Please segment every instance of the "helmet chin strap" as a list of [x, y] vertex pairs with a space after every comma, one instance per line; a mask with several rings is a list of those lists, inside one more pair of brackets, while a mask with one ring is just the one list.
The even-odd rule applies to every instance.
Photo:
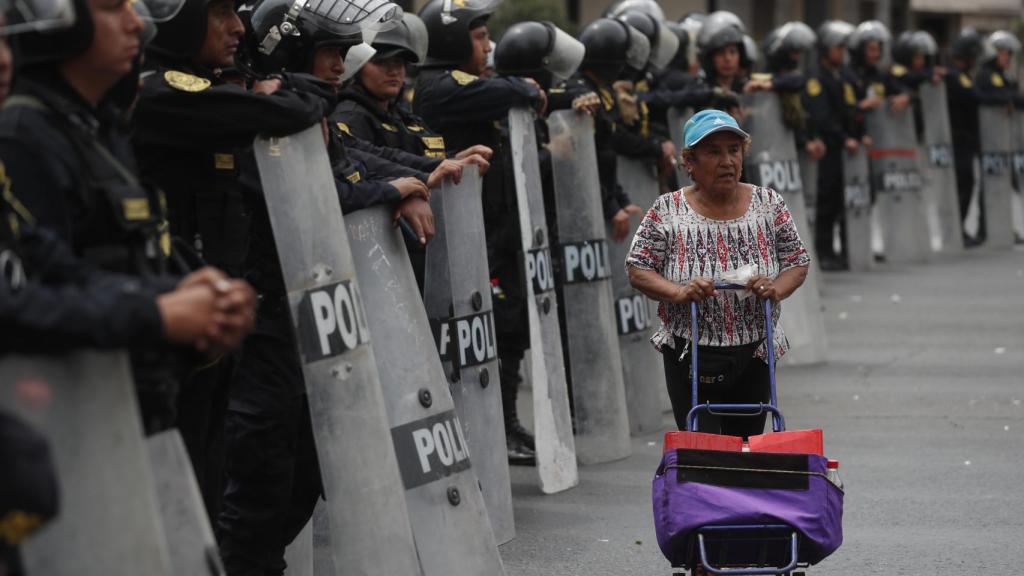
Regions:
[[263, 54], [268, 55], [274, 51], [284, 36], [300, 36], [299, 28], [294, 24], [298, 18], [306, 4], [308, 0], [295, 0], [287, 12], [283, 17], [280, 25], [273, 26], [261, 42], [258, 51]]

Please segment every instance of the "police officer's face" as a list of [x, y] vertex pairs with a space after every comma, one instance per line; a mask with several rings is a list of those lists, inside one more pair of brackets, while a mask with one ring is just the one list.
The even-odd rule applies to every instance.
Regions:
[[1011, 54], [1009, 50], [1005, 49], [997, 49], [996, 54], [996, 65], [1002, 70], [1007, 70], [1010, 65]]
[[695, 146], [692, 156], [683, 160], [699, 190], [712, 194], [729, 193], [735, 190], [740, 178], [743, 161], [743, 142], [740, 136], [731, 132], [721, 132], [709, 135]]
[[730, 77], [734, 76], [738, 73], [740, 56], [738, 47], [734, 44], [723, 47], [713, 54], [713, 62], [716, 73], [720, 77]]
[[341, 78], [345, 71], [344, 59], [345, 49], [337, 46], [324, 46], [317, 49], [314, 56], [313, 69], [311, 73], [322, 80], [329, 82], [336, 87], [341, 85]]
[[845, 47], [841, 45], [837, 46], [832, 46], [828, 48], [826, 56], [827, 63], [833, 67], [839, 67], [844, 63], [845, 55]]
[[881, 46], [879, 42], [869, 42], [865, 47], [865, 63], [869, 66], [874, 66], [879, 60], [881, 56]]
[[911, 69], [916, 70], [920, 70], [925, 68], [926, 62], [925, 55], [918, 53], [913, 56], [911, 63]]
[[465, 72], [479, 76], [485, 73], [487, 65], [487, 58], [492, 49], [490, 45], [490, 40], [488, 30], [486, 26], [479, 26], [470, 30], [470, 37], [473, 49], [472, 56], [463, 69]]
[[197, 58], [197, 62], [202, 65], [213, 68], [232, 66], [244, 31], [243, 25], [234, 9], [234, 0], [213, 0], [208, 4], [207, 13], [207, 32], [204, 43]]
[[143, 23], [128, 0], [89, 0], [90, 12], [94, 27], [93, 41], [87, 52], [69, 61], [70, 65], [92, 75], [96, 79], [115, 82], [131, 71], [134, 59], [138, 56], [140, 48], [139, 35], [143, 28]]
[[404, 83], [406, 75], [405, 60], [398, 55], [384, 59], [375, 59], [366, 64], [360, 73], [360, 80], [363, 85], [372, 95], [381, 100], [390, 100], [396, 97], [400, 92]]

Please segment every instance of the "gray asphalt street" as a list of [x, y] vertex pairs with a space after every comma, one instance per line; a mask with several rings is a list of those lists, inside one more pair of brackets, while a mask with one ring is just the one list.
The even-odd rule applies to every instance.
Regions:
[[[837, 575], [1024, 574], [1024, 250], [996, 252], [972, 251], [958, 257], [939, 257], [930, 265], [899, 269], [883, 265], [870, 274], [830, 273], [825, 276], [823, 300], [830, 351], [828, 364], [811, 367], [779, 367], [779, 397], [790, 429], [824, 428], [826, 455], [841, 461], [841, 474], [846, 487], [845, 542], [840, 550], [807, 573]], [[577, 488], [550, 497], [539, 493], [532, 468], [512, 469], [517, 538], [500, 548], [509, 576], [615, 576], [672, 574], [656, 544], [651, 516], [650, 482], [660, 458], [661, 434], [633, 439], [633, 456], [610, 464], [581, 468], [581, 483]]]

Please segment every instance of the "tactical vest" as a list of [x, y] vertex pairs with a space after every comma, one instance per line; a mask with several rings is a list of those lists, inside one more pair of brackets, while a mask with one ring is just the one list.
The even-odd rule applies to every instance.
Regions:
[[157, 276], [167, 273], [169, 258], [172, 252], [170, 235], [165, 215], [166, 203], [161, 193], [142, 186], [136, 177], [98, 138], [99, 126], [90, 118], [86, 118], [56, 94], [43, 97], [20, 94], [9, 97], [4, 104], [3, 109], [22, 107], [41, 111], [51, 117], [53, 124], [66, 138], [78, 157], [82, 171], [76, 192], [87, 209], [74, 226], [74, 249], [87, 261], [104, 270], [143, 276]]

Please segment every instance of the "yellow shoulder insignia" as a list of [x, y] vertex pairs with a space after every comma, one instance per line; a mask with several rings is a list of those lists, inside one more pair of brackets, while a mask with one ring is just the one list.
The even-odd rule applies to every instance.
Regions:
[[991, 77], [991, 81], [992, 85], [998, 88], [1002, 88], [1005, 84], [1002, 76], [997, 72], [993, 72]]
[[557, 88], [552, 88], [547, 92], [550, 94], [561, 94], [566, 92], [566, 89], [563, 87], [555, 87]]
[[151, 216], [149, 200], [145, 198], [128, 198], [122, 200], [122, 204], [125, 220], [132, 221], [148, 220]]
[[844, 89], [844, 99], [846, 104], [851, 106], [856, 105], [856, 94], [853, 86], [849, 83], [844, 83], [843, 85]]
[[751, 79], [757, 81], [772, 81], [773, 75], [769, 73], [751, 73]]
[[608, 90], [604, 88], [600, 88], [599, 93], [604, 107], [607, 112], [613, 109], [615, 105], [615, 101], [613, 96]]
[[896, 77], [901, 77], [907, 74], [907, 69], [905, 66], [898, 64], [893, 64], [890, 70], [891, 74]]
[[452, 78], [460, 85], [463, 86], [467, 85], [477, 80], [480, 77], [458, 70], [453, 70], [451, 73]]
[[874, 92], [878, 97], [885, 97], [886, 93], [885, 86], [882, 82], [876, 82], [872, 83], [871, 87]]
[[392, 132], [398, 132], [398, 128], [395, 126], [391, 124], [382, 122], [381, 125], [385, 130]]
[[336, 125], [339, 130], [343, 133], [349, 136], [353, 136], [349, 128], [346, 123], [342, 122], [337, 122]]
[[349, 182], [354, 184], [361, 181], [361, 175], [359, 171], [356, 171], [346, 177]]
[[817, 78], [811, 78], [807, 80], [806, 89], [808, 96], [812, 97], [816, 97], [821, 94], [822, 90], [822, 86], [820, 82]]
[[411, 132], [418, 133], [424, 131], [424, 127], [420, 125], [411, 124], [406, 126], [409, 131]]
[[959, 82], [963, 88], [969, 89], [973, 87], [973, 82], [969, 76], [965, 73], [961, 73], [959, 77]]
[[207, 79], [182, 72], [173, 70], [167, 70], [164, 75], [164, 79], [171, 87], [181, 91], [194, 93], [203, 91], [211, 86], [211, 82]]

